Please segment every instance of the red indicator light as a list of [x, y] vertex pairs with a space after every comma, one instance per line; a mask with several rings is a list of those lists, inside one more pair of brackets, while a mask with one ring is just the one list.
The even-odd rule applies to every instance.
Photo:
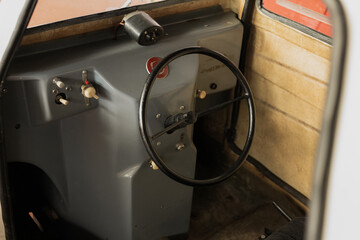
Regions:
[[[146, 63], [146, 68], [148, 73], [150, 74], [154, 67], [163, 59], [159, 57], [153, 57], [149, 59], [148, 59]], [[169, 67], [167, 66], [165, 66], [159, 73], [157, 77], [157, 78], [161, 79], [166, 78], [169, 72]]]

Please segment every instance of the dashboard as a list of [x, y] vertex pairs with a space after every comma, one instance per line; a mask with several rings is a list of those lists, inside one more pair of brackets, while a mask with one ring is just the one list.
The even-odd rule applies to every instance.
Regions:
[[[141, 46], [132, 40], [124, 32], [120, 32], [117, 40], [111, 39], [111, 30], [30, 46], [24, 46], [18, 53], [11, 67], [6, 86], [7, 92], [4, 97], [5, 115], [4, 120], [7, 158], [10, 164], [20, 162], [36, 166], [48, 175], [60, 195], [60, 199], [50, 198], [55, 209], [65, 219], [91, 231], [102, 239], [154, 239], [186, 232], [189, 225], [193, 189], [175, 182], [149, 165], [149, 158], [140, 139], [138, 120], [138, 110], [139, 100], [152, 60], [163, 57], [179, 49], [191, 46], [200, 46], [221, 52], [235, 63], [239, 62], [243, 30], [243, 26], [233, 13], [215, 7], [190, 13], [158, 19], [159, 24], [163, 26], [165, 34], [155, 45]], [[151, 133], [162, 131], [166, 117], [179, 112], [205, 108], [222, 99], [224, 93], [234, 88], [236, 80], [223, 64], [206, 56], [192, 55], [180, 58], [170, 64], [165, 74], [157, 79], [151, 94], [148, 109], [148, 124]], [[162, 136], [154, 143], [169, 165], [186, 176], [193, 177], [195, 173], [196, 149], [192, 141], [193, 126], [188, 126], [180, 131]]]

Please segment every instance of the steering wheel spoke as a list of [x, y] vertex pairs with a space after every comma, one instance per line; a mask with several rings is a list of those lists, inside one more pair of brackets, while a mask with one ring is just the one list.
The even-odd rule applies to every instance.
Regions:
[[248, 93], [245, 93], [245, 94], [239, 97], [235, 97], [234, 99], [224, 102], [220, 104], [218, 104], [207, 109], [197, 113], [197, 117], [202, 117], [213, 112], [221, 109], [228, 105], [232, 104], [238, 101], [244, 100], [245, 99], [249, 99], [249, 97], [250, 97]]
[[151, 137], [152, 142], [153, 141], [166, 133], [172, 132], [180, 128], [178, 127], [182, 125], [185, 123], [186, 123], [187, 119], [186, 120], [185, 118], [177, 122], [166, 127], [166, 128], [159, 132], [155, 134]]

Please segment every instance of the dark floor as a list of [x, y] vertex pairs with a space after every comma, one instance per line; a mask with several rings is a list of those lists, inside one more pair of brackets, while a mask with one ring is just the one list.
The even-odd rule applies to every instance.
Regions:
[[304, 211], [290, 198], [282, 191], [255, 173], [256, 170], [249, 164], [245, 164], [236, 177], [234, 177], [222, 184], [215, 186], [203, 188], [197, 188], [194, 193], [194, 197], [192, 215], [189, 236], [189, 240], [234, 240], [252, 240], [257, 239], [265, 233], [265, 228], [271, 231], [275, 231], [288, 222], [288, 221], [273, 204], [275, 202], [292, 218], [304, 216]]

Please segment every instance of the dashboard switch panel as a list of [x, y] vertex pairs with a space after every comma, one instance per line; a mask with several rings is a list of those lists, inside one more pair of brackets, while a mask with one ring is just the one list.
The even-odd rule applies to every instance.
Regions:
[[[92, 98], [86, 98], [82, 93], [82, 87], [84, 83], [82, 79], [82, 69], [71, 72], [61, 73], [54, 76], [40, 76], [41, 79], [26, 79], [24, 82], [24, 87], [25, 95], [28, 96], [27, 105], [29, 112], [31, 124], [36, 125], [40, 125], [49, 122], [68, 117], [90, 110], [98, 106], [98, 90], [101, 86], [97, 83], [102, 81], [101, 77], [94, 69], [90, 68], [87, 71], [89, 85], [85, 92], [86, 96], [92, 96]], [[50, 80], [43, 81], [44, 78], [48, 78]], [[15, 84], [21, 84], [18, 80]], [[48, 89], [45, 92], [44, 89]]]

